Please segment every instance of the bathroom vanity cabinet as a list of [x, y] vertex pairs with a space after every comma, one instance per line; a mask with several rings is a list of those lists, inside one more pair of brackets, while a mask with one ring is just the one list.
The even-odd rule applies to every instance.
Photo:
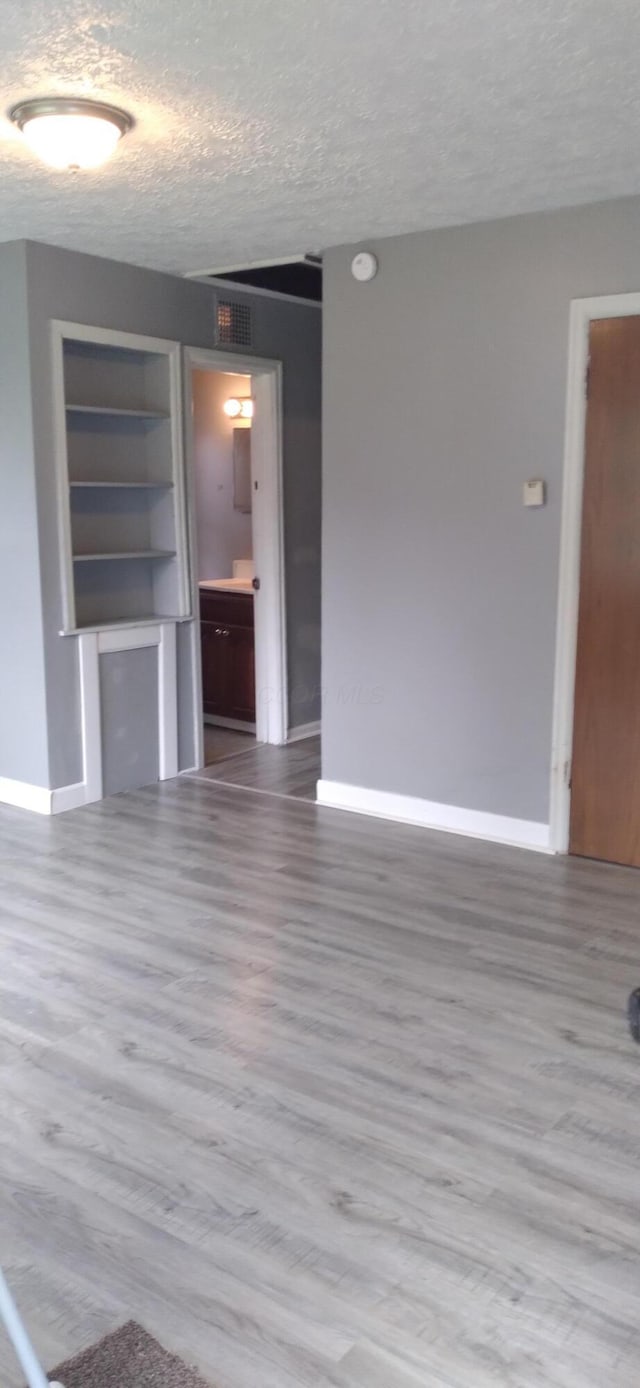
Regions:
[[254, 613], [252, 592], [220, 591], [210, 587], [200, 587], [200, 600], [203, 706], [205, 715], [231, 723], [255, 725]]

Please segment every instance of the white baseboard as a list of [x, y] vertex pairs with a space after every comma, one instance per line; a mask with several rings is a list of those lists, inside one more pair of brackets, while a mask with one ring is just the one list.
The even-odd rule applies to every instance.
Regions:
[[548, 853], [552, 851], [548, 824], [514, 818], [432, 802], [415, 797], [384, 792], [321, 779], [317, 784], [317, 801], [322, 805], [386, 819]]
[[60, 813], [77, 807], [86, 803], [87, 797], [85, 782], [73, 784], [52, 790], [48, 788], [33, 785], [8, 778], [0, 778], [0, 802], [14, 807], [45, 815]]
[[291, 743], [295, 742], [319, 735], [321, 731], [321, 721], [317, 721], [308, 723], [289, 729], [287, 736], [287, 742]]
[[52, 793], [50, 789], [15, 780], [8, 778], [0, 777], [0, 802], [18, 808], [46, 815], [51, 814], [51, 807]]
[[79, 782], [55, 789], [51, 792], [52, 800], [51, 813], [55, 814], [74, 809], [87, 803], [90, 798], [87, 793], [87, 787], [85, 782]]

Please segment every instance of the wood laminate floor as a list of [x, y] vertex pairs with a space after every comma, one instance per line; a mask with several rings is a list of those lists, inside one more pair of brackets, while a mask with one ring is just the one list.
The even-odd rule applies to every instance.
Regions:
[[256, 740], [253, 734], [220, 727], [205, 722], [204, 729], [204, 759], [206, 767], [225, 760], [240, 753], [249, 752], [256, 749]]
[[[51, 1366], [132, 1316], [221, 1388], [637, 1388], [640, 1377], [640, 1052], [627, 1037], [625, 995], [640, 976], [640, 875], [630, 870], [494, 847], [184, 777], [50, 819], [0, 809], [0, 1253], [44, 1360]], [[22, 1379], [0, 1334], [0, 1380], [12, 1388]]]
[[282, 746], [258, 744], [247, 750], [241, 749], [241, 756], [232, 754], [190, 775], [198, 779], [202, 778], [257, 791], [315, 801], [317, 782], [320, 776], [321, 757], [319, 736], [314, 736], [300, 741]]

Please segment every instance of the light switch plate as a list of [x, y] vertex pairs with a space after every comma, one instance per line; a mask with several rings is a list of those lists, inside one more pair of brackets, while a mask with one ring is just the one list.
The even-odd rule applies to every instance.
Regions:
[[524, 483], [523, 492], [523, 503], [525, 507], [539, 507], [544, 506], [546, 499], [546, 489], [544, 480], [540, 479], [533, 479]]

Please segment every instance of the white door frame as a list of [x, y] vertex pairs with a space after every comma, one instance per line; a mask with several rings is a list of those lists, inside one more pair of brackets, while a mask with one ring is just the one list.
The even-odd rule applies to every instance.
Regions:
[[251, 446], [253, 547], [255, 567], [261, 586], [254, 596], [256, 697], [256, 740], [279, 745], [287, 742], [288, 712], [284, 556], [282, 427], [282, 364], [278, 361], [222, 351], [188, 347], [184, 349], [185, 423], [185, 449], [194, 623], [192, 647], [195, 767], [204, 766], [204, 748], [200, 643], [192, 380], [193, 370], [206, 370], [251, 376], [255, 407]]
[[587, 411], [586, 387], [590, 323], [599, 319], [640, 315], [640, 292], [573, 300], [570, 311], [569, 348], [564, 458], [558, 606], [555, 667], [550, 812], [550, 848], [557, 853], [568, 853], [569, 844], [571, 761], [572, 753], [580, 577], [580, 568], [586, 415]]

